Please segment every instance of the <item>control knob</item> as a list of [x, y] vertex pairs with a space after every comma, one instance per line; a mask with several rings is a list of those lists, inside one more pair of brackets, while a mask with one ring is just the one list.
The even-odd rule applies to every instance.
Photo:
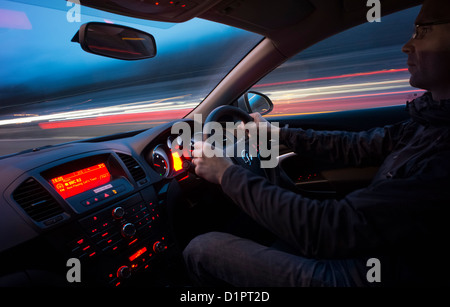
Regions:
[[131, 272], [129, 267], [125, 265], [123, 266], [121, 266], [117, 271], [117, 277], [119, 278], [126, 279], [130, 277], [131, 276]]
[[136, 228], [134, 224], [130, 223], [126, 223], [128, 224], [124, 224], [122, 227], [121, 233], [123, 237], [128, 238], [130, 238], [134, 236], [136, 232]]
[[112, 210], [112, 215], [115, 219], [119, 219], [123, 218], [123, 217], [125, 213], [125, 211], [123, 207], [117, 207]]
[[159, 241], [158, 241], [153, 244], [153, 250], [155, 253], [159, 253], [164, 251], [166, 248], [166, 246], [162, 243]]

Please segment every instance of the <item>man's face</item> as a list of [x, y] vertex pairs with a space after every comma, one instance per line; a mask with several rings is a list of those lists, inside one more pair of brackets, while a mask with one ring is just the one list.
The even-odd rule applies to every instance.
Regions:
[[[404, 45], [402, 50], [408, 55], [408, 69], [411, 74], [410, 83], [413, 87], [425, 89], [432, 92], [437, 91], [448, 90], [450, 86], [450, 23], [434, 25], [420, 27], [419, 32], [419, 36], [409, 41]], [[440, 21], [450, 21], [450, 1], [428, 0], [424, 4], [416, 20], [416, 24], [421, 24]]]

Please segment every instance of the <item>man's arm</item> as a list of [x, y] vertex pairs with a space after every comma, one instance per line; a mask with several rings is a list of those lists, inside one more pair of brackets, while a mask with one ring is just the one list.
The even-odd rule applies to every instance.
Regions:
[[251, 217], [294, 247], [303, 255], [309, 257], [333, 258], [340, 257], [353, 257], [389, 251], [406, 248], [424, 250], [434, 244], [438, 234], [445, 234], [445, 221], [449, 215], [450, 192], [444, 193], [450, 184], [449, 179], [449, 162], [442, 159], [435, 159], [429, 166], [430, 168], [419, 176], [406, 179], [390, 179], [354, 192], [341, 200], [327, 200], [323, 201], [313, 200], [273, 185], [264, 178], [256, 175], [238, 166], [227, 167], [221, 180], [223, 191]]
[[303, 156], [308, 156], [321, 158], [331, 162], [338, 161], [347, 165], [357, 166], [372, 165], [379, 165], [398, 143], [405, 129], [410, 123], [406, 122], [359, 132], [333, 131], [326, 131], [304, 130], [300, 128], [280, 128], [280, 143], [286, 145], [297, 153]]
[[[416, 125], [412, 121], [408, 121], [360, 132], [334, 131], [317, 131], [310, 129], [306, 130], [299, 128], [279, 128], [269, 122], [258, 113], [249, 114], [253, 119], [256, 125], [262, 124], [267, 126], [267, 131], [276, 130], [275, 133], [279, 133], [280, 143], [290, 148], [299, 154], [305, 157], [309, 156], [323, 159], [332, 162], [338, 161], [346, 165], [356, 166], [379, 165], [398, 143], [402, 137], [409, 137], [405, 131], [414, 131], [407, 128]], [[244, 128], [243, 124], [239, 127]]]

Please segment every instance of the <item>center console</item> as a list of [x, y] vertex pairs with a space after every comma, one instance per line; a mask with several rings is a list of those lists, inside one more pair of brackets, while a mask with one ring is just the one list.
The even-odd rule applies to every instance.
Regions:
[[151, 269], [152, 263], [170, 247], [172, 243], [168, 231], [165, 219], [164, 200], [160, 201], [151, 186], [123, 200], [87, 216], [80, 220], [71, 230], [76, 234], [67, 244], [66, 248], [69, 257], [78, 258], [84, 265], [95, 268], [98, 274], [95, 278], [114, 286], [118, 286], [130, 279], [134, 274]]
[[[174, 244], [170, 234], [169, 225], [165, 206], [167, 187], [161, 180], [157, 181], [143, 170], [138, 162], [133, 156], [108, 152], [104, 152], [44, 166], [26, 174], [13, 189], [11, 195], [12, 201], [20, 206], [15, 206], [26, 219], [42, 232], [53, 251], [66, 261], [72, 258], [78, 259], [81, 264], [82, 284], [120, 286], [126, 284], [141, 272], [151, 272], [170, 252]], [[41, 251], [45, 253], [54, 253], [49, 251]]]

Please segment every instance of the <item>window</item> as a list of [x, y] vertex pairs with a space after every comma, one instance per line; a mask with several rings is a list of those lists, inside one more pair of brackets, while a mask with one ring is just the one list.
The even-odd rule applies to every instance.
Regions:
[[381, 23], [366, 23], [329, 38], [307, 49], [283, 64], [260, 81], [251, 89], [268, 95], [274, 103], [274, 109], [267, 117], [325, 113], [401, 105], [421, 94], [423, 90], [412, 88], [409, 84], [409, 73], [407, 67], [407, 56], [401, 50], [403, 45], [410, 39], [415, 19], [419, 11], [419, 6], [381, 18]]

